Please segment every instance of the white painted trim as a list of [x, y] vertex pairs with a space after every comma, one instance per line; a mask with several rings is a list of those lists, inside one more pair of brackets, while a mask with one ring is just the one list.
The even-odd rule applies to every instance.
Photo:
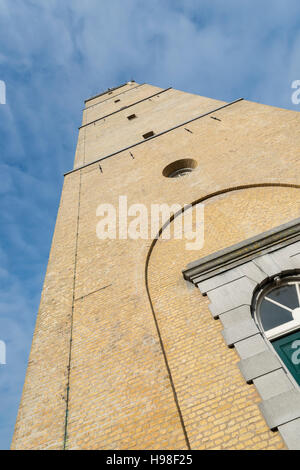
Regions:
[[265, 331], [265, 334], [268, 340], [272, 340], [282, 336], [296, 330], [300, 328], [300, 321], [298, 320], [292, 320], [272, 329]]

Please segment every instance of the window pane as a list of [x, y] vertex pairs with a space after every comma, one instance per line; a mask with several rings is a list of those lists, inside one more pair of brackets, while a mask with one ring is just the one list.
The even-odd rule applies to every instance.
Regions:
[[[261, 304], [260, 309], [260, 314], [262, 326], [265, 331], [269, 330], [289, 321], [293, 320], [292, 313], [264, 299]], [[270, 294], [266, 295], [271, 298]], [[272, 299], [278, 301], [280, 300], [274, 299]]]
[[267, 296], [268, 297], [275, 301], [280, 303], [292, 309], [299, 307], [299, 306], [296, 289], [295, 285], [286, 285], [275, 289], [270, 292]]

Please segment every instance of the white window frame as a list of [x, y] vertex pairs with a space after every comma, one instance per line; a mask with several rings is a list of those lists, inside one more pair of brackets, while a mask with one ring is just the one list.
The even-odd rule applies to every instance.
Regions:
[[[259, 295], [256, 305], [255, 312], [255, 319], [260, 329], [265, 336], [269, 341], [276, 339], [300, 329], [300, 314], [293, 315], [293, 310], [273, 300], [268, 298], [267, 293], [275, 289], [285, 285], [295, 285], [298, 299], [299, 307], [299, 313], [300, 311], [300, 279], [297, 275], [295, 276], [289, 276], [283, 277], [278, 279], [278, 284], [276, 285], [268, 286], [263, 289]], [[279, 326], [268, 330], [265, 330], [262, 324], [260, 316], [260, 307], [261, 303], [264, 299], [276, 305], [283, 307], [291, 312], [294, 318], [292, 321], [286, 322]]]

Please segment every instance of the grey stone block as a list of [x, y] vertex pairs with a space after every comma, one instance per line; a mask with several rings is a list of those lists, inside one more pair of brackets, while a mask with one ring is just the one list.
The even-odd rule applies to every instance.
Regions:
[[[203, 295], [207, 293], [207, 292], [233, 281], [246, 276], [251, 280], [257, 283], [261, 282], [265, 279], [266, 275], [252, 262], [248, 262], [238, 267], [231, 269], [224, 273], [215, 276], [202, 282], [198, 282], [198, 287]], [[197, 278], [193, 281], [197, 284]]]
[[265, 351], [269, 351], [269, 349], [265, 341], [261, 335], [260, 333], [248, 338], [238, 342], [234, 345], [241, 359], [246, 359], [256, 355]]
[[254, 379], [273, 371], [278, 369], [282, 367], [279, 360], [275, 354], [268, 350], [257, 354], [239, 362], [239, 367], [243, 376], [248, 383], [253, 381]]
[[297, 419], [285, 424], [278, 427], [278, 431], [279, 431], [286, 445], [289, 450], [300, 450], [300, 419]]
[[254, 259], [253, 262], [263, 270], [268, 276], [272, 276], [276, 274], [279, 274], [283, 271], [290, 270], [294, 270], [294, 265], [292, 260], [293, 254], [296, 254], [299, 248], [292, 245], [280, 249], [276, 251]]
[[220, 274], [199, 283], [197, 277], [194, 281], [197, 285], [199, 289], [202, 294], [206, 294], [207, 292], [222, 286], [239, 278], [243, 277], [235, 268], [224, 273]]
[[282, 271], [294, 269], [293, 263], [291, 259], [291, 257], [292, 257], [300, 253], [300, 246], [299, 241], [295, 243], [290, 245], [273, 252], [271, 256], [272, 256], [273, 260], [280, 266]]
[[294, 269], [300, 269], [300, 254], [298, 254], [291, 256], [290, 259]]
[[294, 254], [300, 254], [300, 241], [296, 241], [298, 242], [295, 242], [291, 244], [287, 247], [289, 250], [289, 254], [290, 256]]
[[278, 265], [277, 263], [273, 257], [272, 254], [268, 254], [256, 258], [252, 261], [268, 276], [272, 276], [281, 272], [282, 269], [279, 263]]
[[252, 319], [251, 310], [249, 305], [243, 305], [222, 314], [220, 314], [219, 318], [224, 328], [230, 328], [235, 326], [240, 323], [246, 322]]
[[249, 280], [247, 277], [243, 277], [208, 292], [208, 296], [211, 302], [209, 307], [214, 317], [218, 317], [219, 315], [242, 305], [251, 305], [252, 298], [254, 290], [257, 284], [253, 281]]
[[257, 335], [259, 331], [255, 323], [251, 317], [249, 320], [245, 321], [238, 322], [236, 325], [229, 328], [224, 329], [222, 332], [225, 341], [228, 346], [232, 346], [236, 343], [252, 336]]
[[276, 396], [269, 399], [259, 404], [260, 409], [270, 429], [275, 429], [279, 426], [294, 420], [300, 417], [300, 394], [298, 390], [293, 390]]
[[267, 400], [275, 396], [294, 389], [294, 385], [291, 382], [286, 374], [282, 368], [265, 375], [258, 378], [253, 381], [260, 395], [263, 400]]

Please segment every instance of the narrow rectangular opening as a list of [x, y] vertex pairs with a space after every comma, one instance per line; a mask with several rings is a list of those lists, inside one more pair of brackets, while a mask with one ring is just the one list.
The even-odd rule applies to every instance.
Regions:
[[132, 120], [136, 118], [137, 117], [136, 114], [132, 114], [128, 116], [127, 117], [128, 120]]
[[154, 136], [154, 132], [152, 131], [150, 131], [146, 133], [143, 135], [144, 140], [145, 139], [147, 139], [153, 136]]
[[120, 99], [118, 99], [113, 102], [116, 103], [120, 102]]

